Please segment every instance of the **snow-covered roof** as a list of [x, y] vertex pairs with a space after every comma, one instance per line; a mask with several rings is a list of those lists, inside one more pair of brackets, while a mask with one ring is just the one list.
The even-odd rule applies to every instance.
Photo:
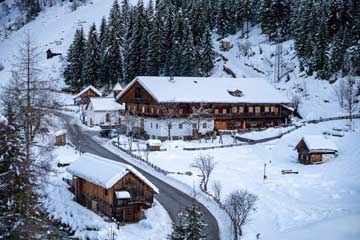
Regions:
[[[162, 77], [138, 76], [116, 97], [118, 99], [125, 95], [128, 89], [129, 89], [137, 82], [143, 86], [152, 96], [156, 100], [159, 102], [197, 102], [220, 103], [290, 103], [289, 99], [284, 95], [278, 91], [269, 83], [265, 79], [259, 78], [215, 78], [193, 77], [175, 77], [171, 81], [169, 77]], [[230, 94], [236, 92], [242, 93], [238, 96]]]
[[7, 118], [6, 120], [6, 116], [5, 118], [4, 116], [0, 114], [0, 124], [7, 125], [8, 123]]
[[125, 108], [123, 104], [121, 104], [117, 103], [113, 97], [92, 97], [91, 96], [90, 101], [88, 106], [92, 105], [94, 111], [115, 111], [124, 110]]
[[68, 167], [67, 166], [67, 171], [73, 175], [77, 176], [102, 187], [106, 189], [110, 188], [119, 181], [123, 177], [130, 172], [134, 174], [157, 193], [159, 193], [158, 188], [154, 185], [132, 166], [101, 157], [93, 154], [88, 153], [84, 153], [75, 161]]
[[100, 91], [93, 86], [91, 85], [90, 85], [84, 89], [73, 98], [76, 99], [78, 98], [87, 91], [91, 89], [93, 91], [99, 96], [100, 96], [102, 95]]
[[304, 136], [303, 139], [306, 145], [310, 152], [335, 152], [337, 151], [337, 147], [335, 143], [330, 139], [323, 137], [325, 136], [319, 135], [310, 135], [308, 136]]
[[115, 191], [116, 198], [119, 199], [127, 199], [131, 198], [131, 196], [129, 192], [124, 190], [120, 191]]
[[119, 82], [117, 83], [116, 84], [113, 89], [113, 91], [119, 91], [123, 90], [123, 88]]
[[161, 146], [161, 141], [157, 139], [150, 139], [146, 141], [146, 144], [150, 146]]
[[66, 134], [66, 130], [64, 129], [60, 129], [62, 130], [59, 130], [55, 132], [55, 136], [60, 136]]

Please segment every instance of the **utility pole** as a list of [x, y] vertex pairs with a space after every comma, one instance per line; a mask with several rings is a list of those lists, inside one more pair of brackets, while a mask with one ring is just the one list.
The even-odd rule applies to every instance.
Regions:
[[267, 180], [266, 169], [267, 164], [265, 162], [264, 164], [264, 170], [263, 179], [264, 181]]

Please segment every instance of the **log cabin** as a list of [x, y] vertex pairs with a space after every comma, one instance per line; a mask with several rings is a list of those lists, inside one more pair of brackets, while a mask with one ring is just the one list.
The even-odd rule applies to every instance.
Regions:
[[66, 170], [74, 176], [72, 182], [76, 201], [99, 214], [114, 218], [118, 221], [123, 223], [136, 222], [142, 219], [144, 215], [143, 210], [152, 207], [154, 195], [159, 193], [159, 190], [147, 179], [139, 172], [131, 166], [95, 155], [88, 153], [84, 153], [81, 157], [72, 163]]
[[125, 103], [125, 112], [135, 116], [137, 121], [131, 125], [141, 128], [152, 138], [163, 140], [169, 138], [169, 128], [171, 128], [171, 138], [176, 139], [190, 139], [218, 130], [235, 130], [244, 131], [275, 126], [289, 123], [289, 117], [292, 112], [290, 101], [265, 80], [258, 78], [213, 78], [191, 77], [150, 77], [139, 76], [129, 83], [126, 87], [116, 98], [119, 103]]
[[76, 105], [86, 105], [89, 103], [90, 99], [90, 97], [98, 97], [102, 96], [101, 92], [93, 86], [91, 85], [89, 85], [89, 86], [85, 88], [80, 92], [73, 98], [75, 106]]
[[299, 162], [306, 165], [311, 164], [315, 164], [322, 163], [331, 159], [335, 158], [337, 152], [337, 148], [334, 142], [320, 135], [321, 136], [306, 136], [302, 138], [296, 147], [298, 154], [298, 158]]
[[62, 145], [66, 145], [66, 130], [62, 129], [63, 130], [59, 130], [55, 132], [55, 145], [59, 145], [58, 146]]

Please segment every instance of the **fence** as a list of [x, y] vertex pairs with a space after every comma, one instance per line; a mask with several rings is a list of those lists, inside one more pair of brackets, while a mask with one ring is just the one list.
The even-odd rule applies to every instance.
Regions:
[[130, 156], [146, 164], [151, 167], [155, 170], [159, 172], [165, 174], [163, 175], [167, 175], [169, 172], [148, 161], [126, 149], [123, 148], [115, 142], [112, 142], [112, 145], [125, 153]]
[[[315, 120], [302, 121], [300, 125], [290, 124], [289, 124], [283, 127], [291, 126], [295, 127], [282, 133], [276, 136], [260, 139], [256, 140], [245, 138], [238, 136], [232, 136], [238, 140], [243, 142], [243, 143], [214, 146], [204, 147], [197, 147], [183, 148], [183, 150], [188, 151], [205, 150], [212, 149], [225, 148], [238, 146], [249, 145], [255, 144], [262, 143], [278, 139], [285, 135], [290, 133], [304, 126], [308, 123], [317, 123], [329, 121], [348, 119], [350, 119], [350, 115], [344, 116], [326, 118], [322, 118]], [[360, 118], [360, 114], [355, 114], [351, 116], [354, 119], [358, 119]]]

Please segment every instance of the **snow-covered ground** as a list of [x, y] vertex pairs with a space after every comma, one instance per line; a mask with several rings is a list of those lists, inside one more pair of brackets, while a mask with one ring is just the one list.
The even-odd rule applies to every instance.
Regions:
[[82, 239], [111, 239], [113, 233], [116, 239], [126, 240], [129, 239], [145, 239], [149, 240], [166, 239], [167, 235], [171, 233], [171, 221], [165, 209], [155, 200], [153, 207], [145, 211], [145, 219], [140, 221], [139, 223], [129, 224], [122, 226], [118, 229], [116, 225], [96, 214], [73, 200], [74, 196], [68, 189], [68, 185], [61, 178], [71, 179], [71, 175], [66, 172], [65, 168], [60, 168], [56, 166], [58, 162], [63, 163], [68, 163], [77, 159], [79, 155], [74, 149], [68, 146], [55, 147], [52, 164], [54, 172], [48, 177], [49, 183], [45, 183], [42, 192], [45, 196], [41, 200], [42, 204], [51, 217], [65, 225], [70, 226], [74, 232], [74, 237]]
[[[200, 182], [199, 172], [190, 166], [195, 157], [201, 154], [208, 154], [214, 157], [217, 164], [211, 179], [210, 185], [215, 181], [221, 181], [223, 189], [222, 194], [222, 200], [232, 191], [238, 189], [246, 189], [258, 195], [257, 210], [251, 217], [252, 221], [245, 229], [245, 239], [253, 239], [257, 233], [261, 233], [263, 239], [310, 239], [314, 236], [324, 236], [328, 239], [358, 239], [360, 235], [360, 164], [359, 160], [360, 150], [360, 120], [354, 120], [354, 131], [346, 132], [344, 138], [331, 137], [337, 145], [339, 152], [336, 158], [323, 164], [306, 166], [298, 163], [296, 150], [293, 149], [304, 135], [321, 134], [336, 127], [345, 127], [349, 120], [341, 120], [316, 124], [309, 124], [275, 141], [260, 144], [202, 151], [184, 151], [178, 147], [169, 148], [164, 152], [151, 152], [149, 158], [151, 162], [171, 172], [180, 172], [193, 171], [193, 176], [175, 174], [170, 176], [191, 186]], [[280, 170], [291, 169], [299, 172], [299, 174], [289, 175], [282, 175]], [[268, 179], [263, 181], [264, 162], [267, 164], [266, 173]], [[272, 131], [268, 131], [270, 136]]]

